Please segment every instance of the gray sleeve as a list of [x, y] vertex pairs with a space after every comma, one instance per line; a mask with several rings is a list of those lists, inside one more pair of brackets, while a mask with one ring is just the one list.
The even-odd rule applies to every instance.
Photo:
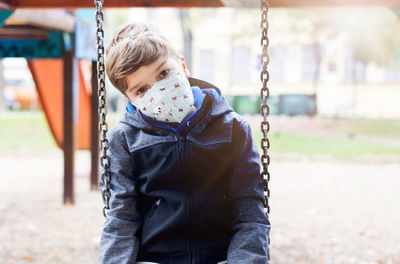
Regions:
[[270, 223], [267, 213], [264, 211], [263, 202], [265, 198], [264, 193], [264, 188], [260, 174], [260, 159], [257, 147], [254, 142], [249, 124], [244, 121], [234, 130], [233, 138], [234, 146], [234, 152], [237, 153], [235, 160], [236, 161], [233, 167], [233, 171], [231, 183], [230, 195], [232, 202], [232, 227], [233, 233], [228, 250], [228, 264], [235, 264], [248, 263], [255, 264], [264, 264], [268, 263], [268, 236], [270, 229]]
[[263, 203], [259, 199], [251, 198], [243, 198], [235, 201], [233, 205], [233, 216], [234, 216], [232, 224], [233, 235], [229, 244], [227, 262], [230, 264], [240, 264], [244, 263], [259, 264], [268, 264], [268, 236], [270, 229], [270, 224], [268, 215], [264, 210]]
[[[135, 190], [136, 183], [133, 177], [133, 165], [130, 157], [130, 153], [125, 140], [121, 133], [111, 130], [108, 137], [110, 142], [108, 154], [110, 158], [111, 190], [111, 195], [109, 203], [110, 209], [108, 210], [107, 217], [103, 226], [99, 249], [99, 263], [110, 264], [116, 263], [121, 264], [127, 263], [131, 264], [135, 264], [139, 247], [139, 239], [137, 234], [142, 222], [141, 215], [136, 208], [137, 198], [137, 194]], [[102, 189], [101, 176], [100, 172], [100, 179], [99, 183], [100, 189]]]

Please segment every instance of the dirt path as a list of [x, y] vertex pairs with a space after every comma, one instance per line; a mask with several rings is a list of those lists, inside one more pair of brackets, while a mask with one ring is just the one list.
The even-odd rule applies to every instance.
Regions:
[[[382, 263], [389, 264], [400, 263], [400, 163], [347, 163], [335, 160], [310, 160], [306, 158], [297, 159], [281, 157], [272, 159], [270, 170], [272, 175], [271, 188], [271, 201], [272, 243], [271, 256], [275, 264], [315, 264]], [[20, 151], [1, 151], [0, 153], [0, 167], [2, 171], [0, 178], [0, 263], [9, 264], [38, 263], [42, 264], [53, 263], [97, 263], [97, 252], [103, 218], [101, 213], [102, 203], [100, 194], [96, 191], [89, 191], [89, 153], [81, 151], [76, 154], [76, 177], [75, 182], [76, 206], [62, 206], [62, 153], [58, 150], [34, 152], [30, 150]]]
[[273, 177], [271, 183], [272, 195], [271, 199], [272, 207], [271, 220], [273, 224], [272, 239], [273, 243], [272, 256], [279, 263], [400, 263], [400, 169], [400, 164], [372, 163], [347, 163], [331, 161], [320, 161], [316, 162], [304, 161], [284, 161], [272, 163], [271, 170]]

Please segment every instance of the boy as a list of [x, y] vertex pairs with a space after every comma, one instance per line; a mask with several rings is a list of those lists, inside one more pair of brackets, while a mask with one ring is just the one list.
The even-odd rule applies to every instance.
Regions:
[[267, 253], [268, 247], [267, 237], [270, 227], [269, 221], [263, 207], [264, 194], [260, 171], [258, 151], [253, 142], [249, 126], [246, 121], [231, 109], [218, 88], [205, 82], [191, 78], [183, 59], [179, 57], [169, 43], [155, 27], [143, 24], [124, 24], [116, 31], [107, 49], [106, 71], [110, 80], [128, 99], [127, 111], [121, 121], [109, 133], [109, 146], [111, 185], [110, 207], [103, 229], [99, 252], [100, 263], [214, 264], [218, 263], [241, 264], [247, 263], [258, 264], [268, 263]]

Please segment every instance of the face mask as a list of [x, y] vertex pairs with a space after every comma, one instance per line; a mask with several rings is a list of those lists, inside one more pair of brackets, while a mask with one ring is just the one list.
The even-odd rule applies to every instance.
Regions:
[[180, 123], [185, 117], [185, 116], [191, 112], [194, 102], [193, 94], [188, 80], [182, 73], [178, 72], [173, 74], [166, 79], [156, 82], [143, 96], [136, 99], [134, 104], [142, 113], [156, 120], [164, 122], [176, 122]]

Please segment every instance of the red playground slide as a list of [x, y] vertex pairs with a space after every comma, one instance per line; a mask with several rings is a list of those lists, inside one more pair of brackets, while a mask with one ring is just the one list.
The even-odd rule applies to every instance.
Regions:
[[[29, 67], [36, 85], [43, 111], [44, 111], [49, 127], [58, 147], [62, 148], [63, 136], [63, 61], [60, 59], [35, 59], [33, 60], [28, 60], [28, 65]], [[91, 62], [86, 60], [79, 60], [79, 95], [78, 120], [76, 125], [77, 145], [77, 149], [90, 149], [90, 109], [91, 83], [90, 79], [91, 75]]]

